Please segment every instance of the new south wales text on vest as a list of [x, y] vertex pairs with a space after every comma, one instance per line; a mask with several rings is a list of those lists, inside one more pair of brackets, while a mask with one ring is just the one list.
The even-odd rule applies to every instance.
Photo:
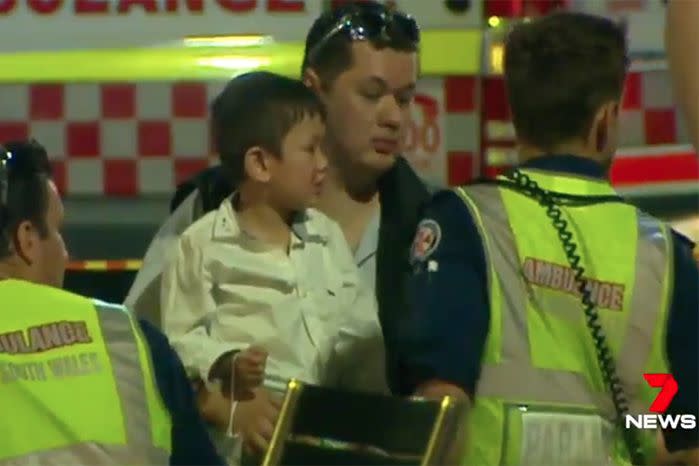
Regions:
[[[50, 379], [72, 377], [94, 374], [102, 370], [103, 365], [100, 361], [100, 355], [94, 351], [71, 352], [67, 354], [52, 354], [54, 350], [79, 345], [88, 345], [94, 342], [85, 321], [57, 321], [21, 329], [14, 330], [0, 334], [0, 384], [4, 384], [22, 381], [45, 381]], [[44, 354], [47, 356], [36, 358], [36, 354]]]

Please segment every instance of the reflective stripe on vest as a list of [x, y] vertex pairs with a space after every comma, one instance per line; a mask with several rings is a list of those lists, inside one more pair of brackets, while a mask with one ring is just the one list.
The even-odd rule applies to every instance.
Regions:
[[145, 383], [147, 377], [141, 363], [137, 342], [137, 331], [134, 327], [133, 320], [125, 308], [100, 301], [94, 300], [108, 355], [112, 363], [113, 375], [121, 403], [127, 441], [127, 445], [134, 448], [135, 452], [142, 452], [142, 458], [149, 458], [150, 464], [167, 464], [169, 460], [169, 452], [156, 448], [151, 430], [152, 422], [148, 405]]
[[127, 465], [131, 466], [150, 465], [164, 465], [169, 464], [169, 454], [163, 450], [153, 447], [142, 446], [135, 448], [131, 446], [111, 445], [104, 445], [92, 443], [83, 443], [53, 450], [46, 450], [0, 461], [0, 465], [4, 466], [71, 465], [99, 466], [104, 465]]
[[[164, 465], [169, 463], [170, 452], [155, 446], [152, 431], [152, 423], [145, 385], [147, 380], [142, 364], [137, 341], [138, 335], [134, 326], [134, 321], [124, 307], [93, 300], [106, 351], [111, 363], [113, 377], [123, 418], [126, 441], [125, 445], [116, 445], [91, 442], [84, 442], [54, 449], [30, 453], [15, 457], [0, 460], [0, 466], [19, 466], [39, 464], [95, 464]], [[98, 423], [101, 413], [92, 413]]]
[[[475, 218], [479, 218], [490, 239], [488, 258], [499, 276], [492, 277], [492, 269], [488, 266], [488, 281], [500, 280], [503, 305], [502, 340], [501, 355], [506, 362], [499, 364], [485, 364], [477, 388], [478, 396], [513, 400], [525, 399], [531, 402], [595, 406], [605, 418], [612, 420], [616, 418], [610, 396], [607, 392], [600, 393], [590, 387], [584, 375], [576, 372], [546, 369], [534, 367], [530, 359], [530, 348], [526, 306], [529, 298], [515, 240], [507, 218], [507, 210], [498, 187], [478, 185], [456, 190]], [[635, 395], [642, 380], [641, 374], [652, 350], [646, 342], [652, 339], [664, 299], [663, 275], [667, 258], [662, 223], [639, 212], [638, 217], [639, 240], [636, 255], [636, 281], [644, 286], [634, 286], [627, 331], [620, 351], [616, 358], [619, 375], [624, 384], [631, 406], [631, 412], [646, 412], [648, 407], [637, 401]], [[582, 312], [582, 306], [569, 312]], [[574, 237], [574, 241], [580, 246], [580, 239]]]

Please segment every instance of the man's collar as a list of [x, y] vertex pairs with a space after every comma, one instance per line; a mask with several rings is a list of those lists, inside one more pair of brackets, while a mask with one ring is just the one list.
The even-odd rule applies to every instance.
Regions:
[[425, 185], [405, 159], [400, 155], [391, 169], [379, 178], [379, 194], [382, 207], [381, 211], [382, 225], [386, 219], [397, 225], [413, 229], [419, 220], [416, 218], [424, 202], [428, 200], [430, 195]]
[[569, 154], [561, 154], [559, 155], [550, 155], [534, 158], [520, 165], [521, 169], [532, 169], [564, 173], [603, 180], [607, 180], [607, 172], [601, 164], [588, 158]]

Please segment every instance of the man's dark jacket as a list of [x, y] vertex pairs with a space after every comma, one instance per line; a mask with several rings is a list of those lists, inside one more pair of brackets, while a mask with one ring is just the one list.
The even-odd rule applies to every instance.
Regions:
[[[409, 310], [405, 286], [410, 272], [409, 260], [409, 252], [418, 222], [422, 205], [429, 199], [429, 191], [404, 158], [400, 157], [392, 168], [382, 176], [379, 182], [379, 194], [381, 205], [381, 210], [376, 277], [376, 292], [379, 309], [379, 316], [385, 340], [387, 357], [387, 371], [392, 372], [398, 370], [398, 356], [394, 351], [394, 342], [399, 326], [407, 317]], [[170, 205], [172, 211], [195, 190], [199, 190], [204, 213], [213, 210], [231, 193], [232, 189], [225, 180], [219, 166], [215, 166], [204, 171], [179, 186]]]

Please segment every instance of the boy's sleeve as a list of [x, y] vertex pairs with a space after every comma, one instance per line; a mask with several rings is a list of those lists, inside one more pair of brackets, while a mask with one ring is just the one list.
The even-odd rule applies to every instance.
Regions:
[[212, 278], [207, 269], [202, 249], [194, 244], [190, 236], [185, 235], [178, 240], [176, 250], [171, 260], [164, 269], [160, 291], [162, 310], [162, 327], [181, 359], [190, 377], [199, 376], [204, 382], [208, 382], [210, 369], [220, 357], [238, 348], [227, 342], [220, 342], [212, 338], [209, 331], [211, 315], [216, 308], [212, 293]]

